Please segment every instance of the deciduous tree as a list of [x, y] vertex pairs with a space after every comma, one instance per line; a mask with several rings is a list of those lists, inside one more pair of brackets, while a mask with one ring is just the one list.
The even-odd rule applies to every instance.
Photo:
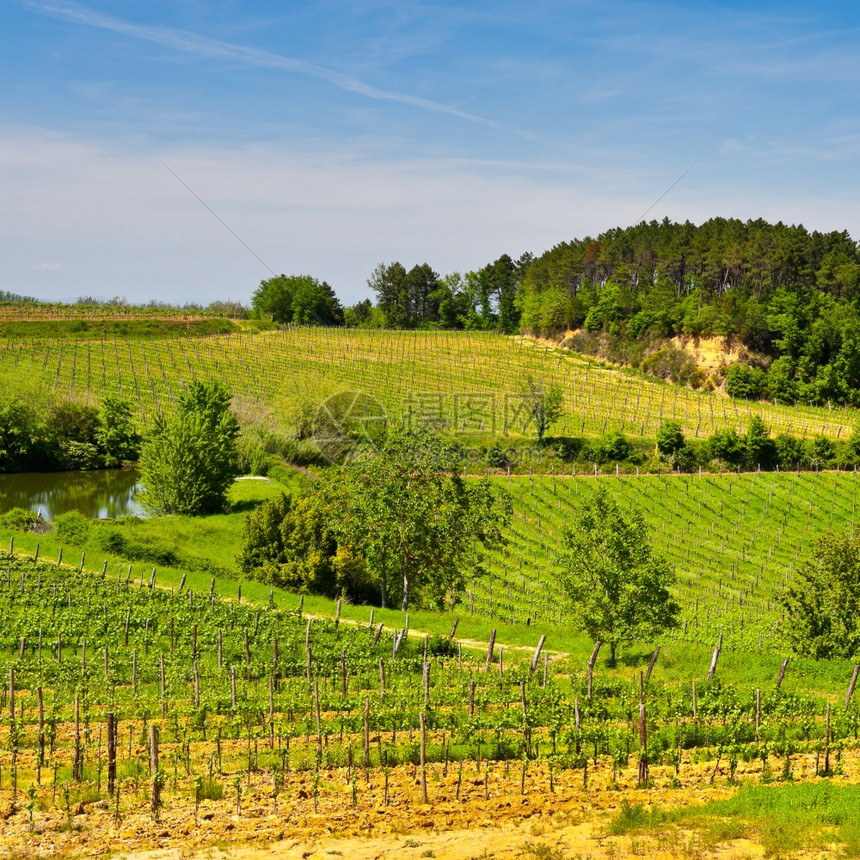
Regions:
[[443, 606], [446, 598], [456, 598], [462, 591], [467, 577], [481, 562], [481, 553], [504, 542], [502, 528], [510, 518], [511, 505], [507, 494], [492, 487], [488, 480], [464, 480], [460, 475], [457, 453], [429, 431], [411, 432], [394, 432], [379, 453], [345, 466], [329, 489], [337, 501], [341, 539], [363, 555], [379, 584], [384, 606], [392, 597], [399, 598], [404, 611], [411, 605], [432, 604]]
[[796, 653], [820, 659], [834, 657], [852, 658], [860, 651], [860, 537], [828, 534], [818, 539], [812, 557], [798, 568], [795, 577], [779, 597], [787, 616], [783, 631]]
[[580, 626], [591, 638], [609, 643], [610, 662], [615, 663], [617, 645], [637, 639], [650, 639], [676, 626], [680, 609], [669, 590], [674, 582], [674, 574], [666, 560], [651, 551], [645, 519], [638, 510], [626, 516], [602, 486], [593, 499], [582, 506], [563, 536], [563, 547], [560, 557], [566, 594]]
[[142, 502], [147, 509], [157, 514], [199, 514], [219, 512], [225, 509], [227, 491], [238, 473], [237, 439], [240, 425], [230, 409], [230, 395], [219, 382], [193, 382], [179, 399], [176, 414], [169, 418], [159, 417], [144, 444], [140, 459], [141, 480], [144, 487]]

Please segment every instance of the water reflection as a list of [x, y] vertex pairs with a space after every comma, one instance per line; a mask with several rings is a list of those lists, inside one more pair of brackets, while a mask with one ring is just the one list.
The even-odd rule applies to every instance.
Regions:
[[142, 516], [143, 512], [133, 499], [138, 485], [138, 476], [136, 470], [100, 470], [102, 471], [46, 473], [0, 474], [0, 514], [16, 507], [40, 511], [47, 520], [71, 510], [77, 510], [90, 518], [114, 518], [126, 515]]

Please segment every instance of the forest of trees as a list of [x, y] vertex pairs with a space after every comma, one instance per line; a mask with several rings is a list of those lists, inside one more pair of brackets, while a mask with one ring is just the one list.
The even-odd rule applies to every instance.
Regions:
[[745, 349], [748, 359], [729, 368], [725, 380], [728, 393], [745, 398], [763, 398], [786, 403], [860, 403], [860, 250], [847, 232], [813, 233], [800, 226], [715, 218], [700, 225], [653, 221], [561, 243], [537, 258], [525, 253], [516, 261], [506, 254], [478, 271], [439, 277], [427, 263], [408, 270], [399, 262], [378, 265], [368, 281], [377, 298], [375, 306], [369, 299], [344, 310], [346, 325], [409, 328], [431, 327], [493, 330], [556, 337], [570, 330], [581, 333], [573, 347], [693, 385], [707, 382], [683, 352], [666, 343], [674, 337], [724, 336]]

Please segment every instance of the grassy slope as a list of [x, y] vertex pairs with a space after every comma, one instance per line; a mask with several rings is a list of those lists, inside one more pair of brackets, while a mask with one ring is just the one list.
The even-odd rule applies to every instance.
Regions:
[[221, 335], [239, 331], [239, 326], [232, 321], [218, 318], [164, 319], [131, 318], [127, 319], [62, 320], [0, 320], [0, 338], [6, 338], [10, 340], [83, 339], [143, 338], [148, 339], [167, 337]]
[[716, 429], [731, 426], [743, 430], [751, 414], [760, 414], [775, 432], [844, 436], [850, 432], [854, 414], [849, 411], [744, 403], [659, 382], [631, 372], [623, 373], [567, 352], [536, 347], [533, 343], [493, 334], [477, 333], [295, 329], [252, 335], [246, 332], [202, 339], [160, 340], [119, 339], [78, 345], [46, 340], [37, 343], [11, 338], [0, 351], [0, 365], [15, 366], [31, 361], [60, 391], [99, 397], [104, 390], [117, 391], [136, 400], [140, 415], [146, 419], [160, 408], [169, 409], [182, 385], [195, 378], [219, 377], [238, 395], [270, 403], [305, 390], [312, 398], [341, 390], [359, 390], [380, 399], [393, 421], [441, 419], [454, 431], [464, 433], [497, 433], [503, 439], [523, 433], [523, 416], [515, 394], [527, 372], [557, 383], [564, 389], [567, 415], [555, 431], [563, 436], [594, 435], [616, 429], [652, 440], [663, 419], [678, 419], [690, 437], [707, 437]]

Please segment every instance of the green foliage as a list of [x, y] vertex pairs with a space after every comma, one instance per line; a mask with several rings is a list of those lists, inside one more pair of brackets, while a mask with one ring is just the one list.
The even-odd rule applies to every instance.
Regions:
[[745, 464], [750, 468], [757, 468], [770, 469], [776, 464], [778, 455], [776, 443], [770, 437], [770, 430], [759, 416], [752, 416], [749, 422], [745, 439]]
[[80, 546], [85, 544], [89, 535], [91, 525], [91, 521], [78, 511], [70, 511], [56, 517], [53, 524], [55, 537], [63, 543]]
[[494, 488], [488, 480], [465, 481], [460, 477], [458, 453], [429, 431], [393, 432], [379, 454], [348, 464], [322, 487], [332, 509], [338, 513], [338, 531], [342, 544], [352, 547], [355, 554], [361, 554], [379, 587], [383, 607], [393, 597], [399, 597], [403, 609], [428, 604], [442, 607], [447, 600], [456, 600], [463, 590], [466, 578], [481, 564], [481, 553], [504, 542], [502, 528], [510, 516], [510, 502], [505, 493]]
[[806, 460], [807, 464], [813, 467], [821, 469], [830, 466], [835, 455], [835, 446], [832, 440], [822, 434], [818, 434], [807, 442], [806, 451]]
[[29, 470], [83, 470], [115, 465], [119, 462], [114, 455], [115, 448], [125, 455], [121, 459], [135, 459], [139, 438], [130, 427], [130, 408], [113, 395], [106, 395], [101, 412], [87, 404], [68, 399], [58, 399], [39, 383], [38, 373], [31, 374], [24, 368], [4, 385], [4, 375], [0, 375], [0, 471]]
[[680, 422], [671, 420], [668, 420], [663, 422], [657, 434], [656, 445], [658, 453], [665, 458], [670, 459], [676, 455], [686, 444], [682, 429]]
[[768, 371], [750, 366], [747, 359], [728, 370], [727, 391], [734, 396], [749, 398], [769, 397], [783, 403], [860, 403], [860, 342], [857, 308], [860, 251], [847, 232], [811, 233], [803, 227], [714, 217], [699, 226], [668, 221], [643, 223], [565, 242], [528, 263], [521, 275], [517, 298], [523, 331], [553, 336], [567, 329], [582, 329], [581, 348], [663, 377], [697, 386], [702, 377], [690, 360], [668, 340], [673, 337], [726, 336], [774, 361]]
[[711, 457], [731, 467], [741, 465], [745, 458], [746, 452], [743, 438], [732, 428], [716, 431], [709, 440], [709, 452]]
[[14, 508], [0, 516], [0, 526], [17, 531], [30, 531], [39, 521], [39, 515], [34, 511], [27, 510], [20, 508]]
[[609, 643], [614, 663], [617, 644], [638, 639], [650, 640], [676, 626], [680, 609], [668, 590], [676, 578], [664, 558], [651, 553], [645, 520], [638, 511], [626, 517], [602, 486], [593, 497], [581, 507], [570, 526], [564, 532], [560, 560], [566, 593], [579, 625], [591, 638]]
[[369, 582], [362, 557], [354, 557], [347, 547], [338, 545], [335, 534], [336, 513], [327, 508], [323, 495], [314, 487], [297, 497], [280, 496], [265, 502], [247, 515], [243, 531], [243, 547], [237, 559], [242, 572], [264, 582], [297, 591], [321, 594], [331, 597], [344, 593], [355, 603], [377, 598], [375, 590]]
[[529, 420], [534, 426], [539, 441], [542, 441], [546, 433], [563, 415], [563, 406], [564, 400], [561, 388], [556, 383], [548, 383], [541, 379], [537, 379], [530, 374], [526, 374], [521, 384], [519, 393], [521, 398], [524, 410]]
[[5, 369], [0, 373], [0, 472], [9, 471], [25, 468], [34, 460], [38, 459], [39, 440], [45, 425], [51, 400], [50, 392], [41, 384], [37, 369], [23, 363], [17, 367]]
[[830, 534], [819, 537], [813, 558], [799, 567], [794, 579], [785, 589], [780, 598], [790, 620], [785, 632], [788, 640], [796, 653], [818, 658], [839, 657], [853, 657], [860, 650], [860, 539]]
[[325, 281], [321, 282], [308, 275], [294, 275], [288, 276], [282, 275], [262, 281], [252, 297], [252, 308], [257, 315], [268, 317], [278, 323], [287, 323], [329, 325], [342, 325], [344, 321], [343, 310], [333, 290]]
[[237, 439], [240, 425], [230, 410], [230, 395], [219, 382], [193, 382], [179, 399], [177, 411], [171, 418], [158, 417], [152, 431], [145, 441], [140, 458], [141, 479], [145, 489], [141, 501], [149, 511], [159, 514], [202, 514], [225, 510], [227, 490], [238, 473]]
[[105, 466], [112, 467], [127, 461], [134, 461], [138, 458], [141, 442], [141, 437], [132, 424], [132, 411], [129, 403], [116, 395], [106, 393], [98, 417], [98, 424], [94, 434], [96, 442], [103, 453]]
[[726, 393], [733, 397], [744, 399], [759, 399], [764, 395], [766, 388], [766, 374], [762, 369], [739, 364], [733, 364], [726, 373]]
[[635, 448], [625, 435], [618, 430], [604, 435], [600, 439], [587, 443], [582, 452], [582, 459], [599, 464], [603, 464], [611, 462], [637, 462], [641, 460]]

